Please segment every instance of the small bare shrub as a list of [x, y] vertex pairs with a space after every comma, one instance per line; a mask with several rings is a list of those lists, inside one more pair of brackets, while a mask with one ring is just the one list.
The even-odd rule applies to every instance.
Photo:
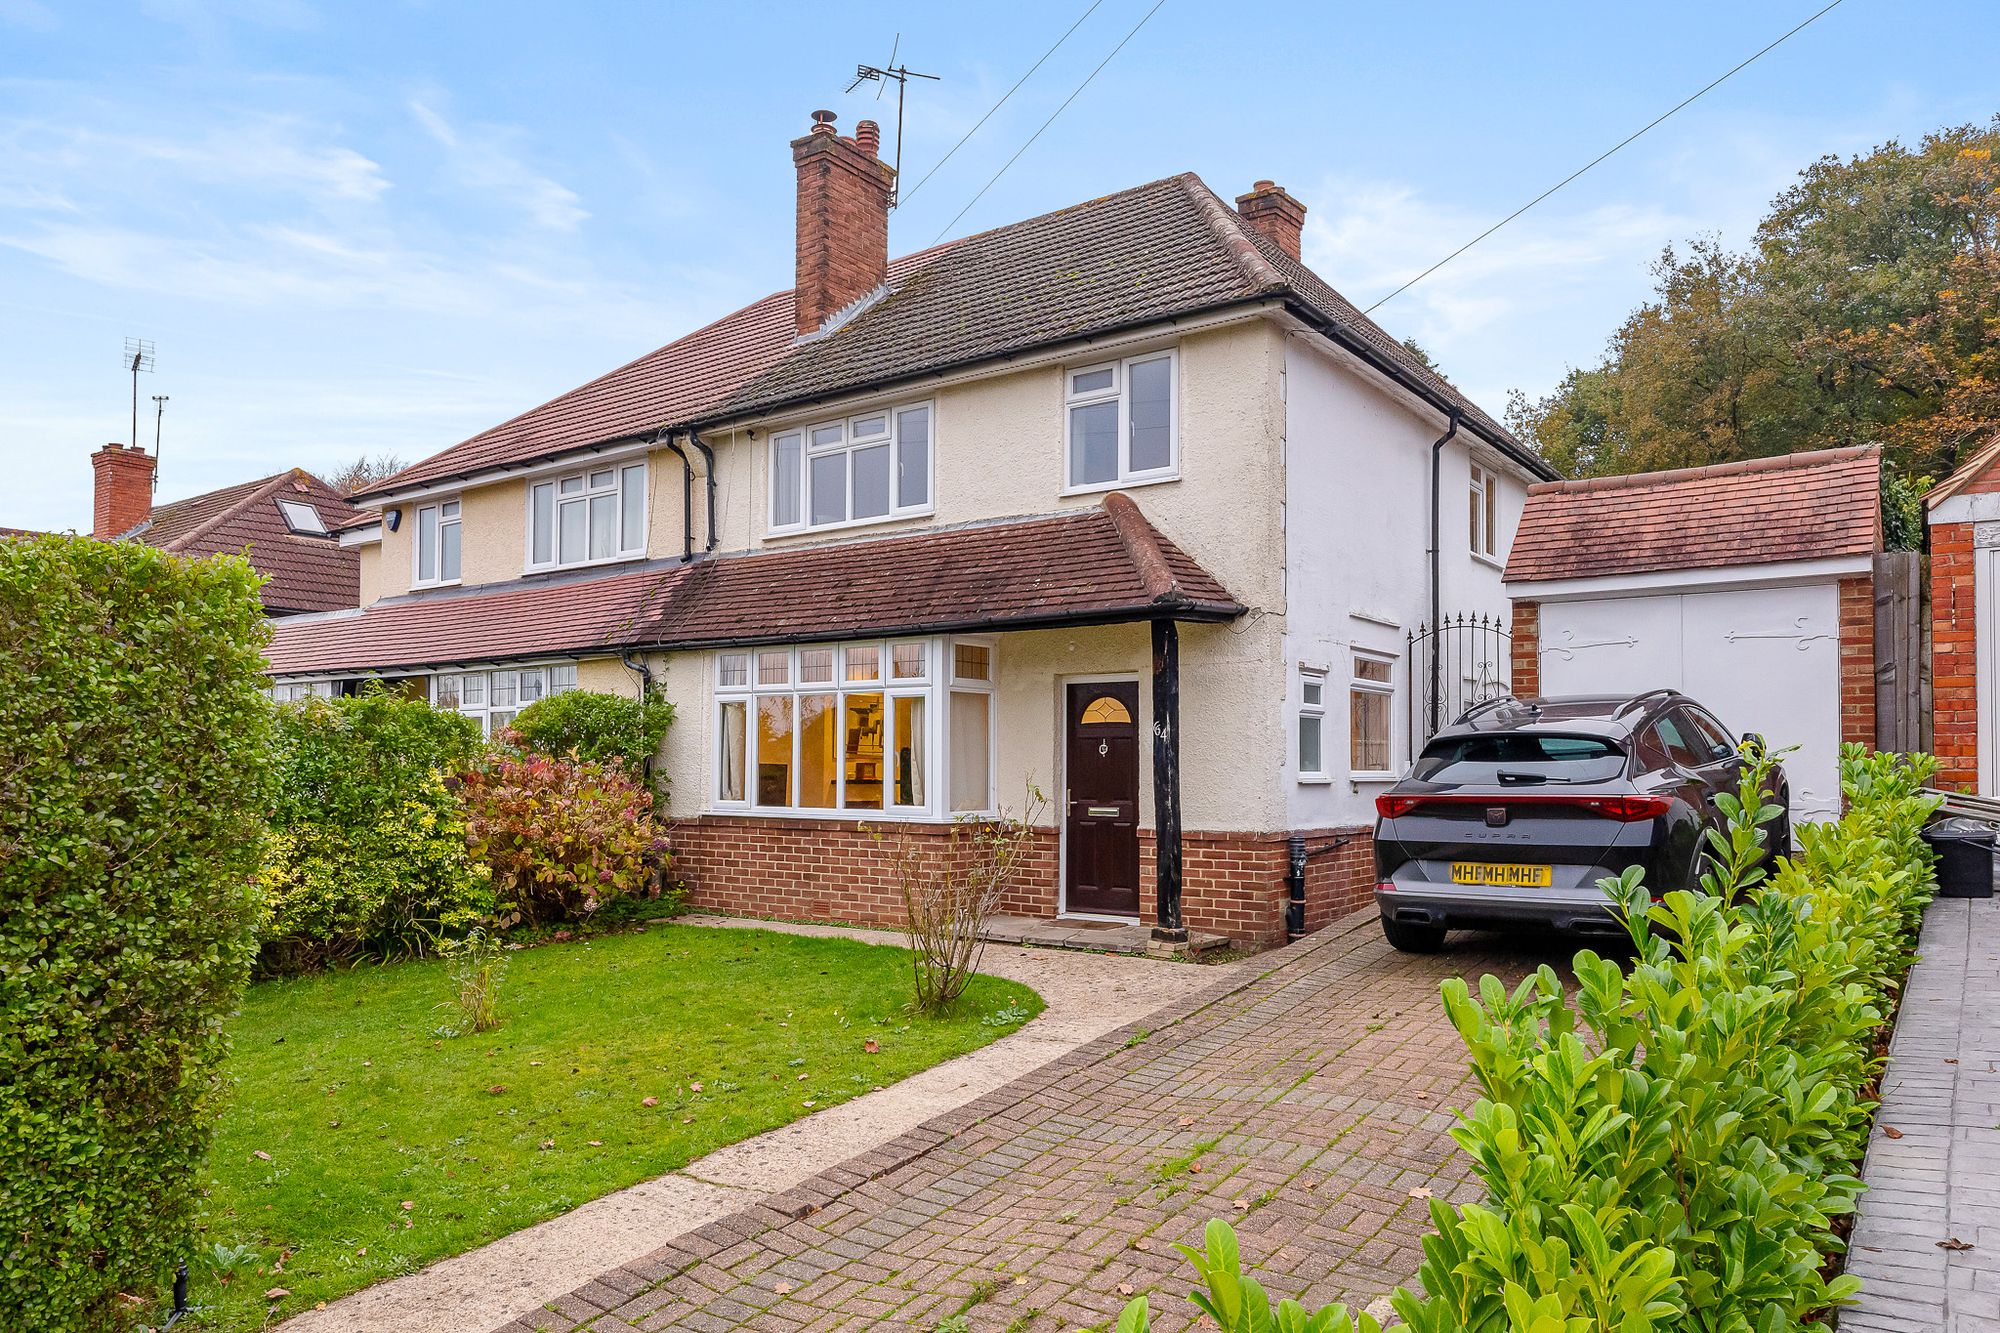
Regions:
[[443, 941], [440, 947], [448, 961], [448, 970], [454, 989], [454, 1000], [441, 1008], [455, 1003], [461, 1021], [455, 1026], [439, 1030], [445, 1035], [456, 1036], [488, 1032], [500, 1026], [498, 1007], [499, 991], [506, 972], [508, 949], [502, 937], [477, 926], [462, 939]]

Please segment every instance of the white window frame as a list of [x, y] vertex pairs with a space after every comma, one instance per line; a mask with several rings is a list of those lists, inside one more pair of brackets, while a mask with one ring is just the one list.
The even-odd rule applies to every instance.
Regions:
[[[937, 460], [937, 412], [934, 400], [928, 398], [902, 402], [833, 419], [770, 431], [765, 449], [768, 532], [774, 535], [810, 532], [824, 532], [868, 526], [932, 514]], [[876, 447], [886, 442], [890, 448], [889, 509], [885, 514], [853, 518], [853, 468], [851, 456], [858, 448]], [[815, 524], [812, 520], [811, 461], [837, 454], [847, 454], [844, 519]], [[927, 428], [924, 495], [912, 505], [899, 503], [904, 444], [902, 433], [902, 415], [917, 409], [926, 411]], [[779, 449], [785, 441], [796, 441], [798, 448], [797, 501], [797, 520], [784, 523], [778, 514]], [[879, 417], [884, 418], [885, 432], [856, 438], [855, 425]], [[813, 434], [833, 429], [841, 431], [839, 441], [814, 445]]]
[[[476, 719], [484, 736], [492, 737], [530, 703], [578, 689], [578, 663], [572, 659], [550, 659], [538, 661], [435, 671], [428, 675], [426, 696], [433, 706]], [[469, 676], [480, 679], [478, 702], [464, 702], [464, 683]], [[442, 691], [455, 685], [459, 691], [458, 702], [447, 706]], [[527, 679], [536, 681], [534, 698], [522, 699]], [[508, 683], [506, 703], [496, 700], [503, 679]], [[495, 715], [505, 715], [496, 724]]]
[[1491, 563], [1499, 563], [1497, 536], [1499, 524], [1498, 497], [1498, 477], [1491, 471], [1474, 463], [1470, 469], [1468, 538], [1470, 551], [1476, 558]]
[[309, 698], [333, 698], [335, 682], [330, 679], [303, 681], [284, 681], [275, 683], [266, 691], [275, 702], [297, 702]]
[[[1297, 726], [1293, 738], [1298, 781], [1302, 783], [1323, 783], [1332, 781], [1332, 774], [1327, 765], [1328, 738], [1326, 695], [1329, 673], [1324, 667], [1301, 664], [1299, 668], [1300, 692]], [[1303, 736], [1305, 724], [1310, 721], [1317, 726], [1319, 745], [1318, 767], [1308, 768], [1305, 763]], [[1313, 700], [1311, 691], [1316, 687], [1319, 693], [1317, 701]]]
[[[414, 512], [411, 541], [412, 587], [433, 587], [457, 585], [461, 582], [464, 553], [463, 544], [463, 505], [461, 497], [451, 495], [417, 507]], [[441, 577], [444, 548], [444, 529], [448, 527], [459, 528], [458, 556], [460, 569], [449, 577]], [[434, 515], [435, 535], [434, 539], [437, 567], [432, 577], [425, 577], [421, 560], [423, 533], [427, 515]]]
[[[754, 645], [712, 651], [708, 674], [714, 688], [710, 721], [708, 802], [711, 812], [781, 817], [880, 822], [937, 822], [962, 815], [992, 814], [998, 764], [999, 714], [994, 680], [972, 681], [956, 678], [954, 644], [960, 641], [989, 649], [989, 677], [997, 676], [998, 652], [993, 640], [974, 636], [824, 642], [798, 645]], [[846, 765], [836, 763], [833, 807], [805, 807], [796, 804], [803, 730], [798, 724], [800, 695], [836, 695], [836, 715], [844, 720], [848, 694], [884, 695], [884, 789], [881, 808], [846, 807]], [[950, 795], [951, 766], [949, 712], [952, 693], [976, 693], [988, 695], [988, 808], [978, 811], [952, 811]], [[761, 697], [792, 698], [791, 785], [785, 805], [764, 805], [757, 802], [757, 701]], [[892, 759], [897, 750], [895, 699], [924, 698], [924, 801], [917, 805], [894, 805]], [[743, 795], [739, 800], [723, 797], [723, 709], [730, 704], [745, 705]], [[875, 649], [880, 666], [875, 680], [847, 680], [846, 653], [851, 648]], [[834, 669], [831, 682], [800, 682], [802, 654], [832, 650]], [[894, 648], [909, 644], [921, 649], [922, 678], [896, 678], [893, 668]], [[760, 684], [757, 679], [760, 654], [786, 654], [786, 681]], [[739, 658], [743, 661], [742, 683], [724, 683], [724, 661]]]
[[[524, 573], [603, 566], [643, 558], [648, 550], [650, 519], [650, 469], [644, 456], [633, 458], [598, 459], [582, 467], [530, 478], [524, 492]], [[610, 495], [617, 544], [608, 556], [590, 557], [589, 503]], [[561, 515], [564, 505], [580, 505], [584, 516], [584, 558], [565, 562], [561, 557]], [[550, 496], [549, 560], [535, 560], [537, 529], [535, 502], [537, 493], [546, 488]], [[625, 542], [624, 515], [627, 490], [636, 485], [639, 500], [639, 530], [636, 544]], [[611, 483], [593, 487], [592, 479], [608, 471]], [[565, 493], [562, 487], [571, 482], [579, 482], [578, 489]]]
[[[1347, 731], [1349, 776], [1355, 780], [1393, 780], [1396, 776], [1397, 747], [1396, 743], [1395, 672], [1397, 655], [1356, 647], [1351, 649], [1349, 658]], [[1384, 697], [1388, 699], [1388, 767], [1384, 769], [1363, 769], [1354, 763], [1356, 740], [1353, 729], [1353, 697], [1362, 694]], [[1388, 665], [1388, 681], [1365, 680], [1360, 674], [1359, 664], [1364, 661]]]
[[[1089, 494], [1128, 486], [1178, 480], [1181, 455], [1179, 441], [1179, 365], [1177, 348], [1166, 348], [1110, 361], [1068, 366], [1063, 369], [1064, 402], [1062, 410], [1064, 446], [1062, 459], [1063, 495]], [[1165, 360], [1169, 368], [1169, 463], [1163, 467], [1136, 471], [1131, 465], [1130, 368], [1136, 364]], [[1118, 406], [1118, 472], [1112, 480], [1091, 482], [1074, 482], [1076, 441], [1073, 432], [1073, 408], [1114, 401]], [[1112, 371], [1112, 383], [1106, 388], [1078, 393], [1074, 388], [1077, 377], [1105, 370]]]

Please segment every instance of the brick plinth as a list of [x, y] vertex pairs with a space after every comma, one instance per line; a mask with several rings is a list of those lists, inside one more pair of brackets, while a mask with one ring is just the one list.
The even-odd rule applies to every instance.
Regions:
[[1539, 603], [1534, 601], [1513, 601], [1512, 606], [1511, 646], [1511, 691], [1519, 698], [1533, 698], [1541, 694], [1539, 647]]
[[1938, 523], [1930, 527], [1932, 608], [1933, 749], [1939, 761], [1938, 785], [1973, 792], [1979, 788], [1976, 609], [1973, 536], [1971, 523]]
[[[948, 824], [894, 824], [864, 830], [857, 821], [750, 816], [702, 816], [674, 824], [675, 869], [693, 907], [738, 914], [896, 927], [904, 918], [893, 853], [894, 839], [910, 838], [942, 855], [949, 844]], [[1183, 917], [1192, 930], [1221, 934], [1243, 946], [1268, 946], [1285, 942], [1287, 833], [1185, 832]], [[1315, 930], [1367, 904], [1373, 887], [1372, 833], [1365, 828], [1302, 830], [1308, 849], [1306, 878], [1307, 930]], [[1000, 906], [1005, 913], [1047, 918], [1057, 914], [1059, 861], [1057, 831], [1048, 826], [1035, 831], [1020, 874]], [[1152, 833], [1141, 833], [1142, 920], [1151, 920], [1154, 862]]]

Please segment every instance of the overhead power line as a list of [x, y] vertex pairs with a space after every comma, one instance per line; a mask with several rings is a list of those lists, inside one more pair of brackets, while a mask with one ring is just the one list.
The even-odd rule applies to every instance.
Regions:
[[1841, 4], [1844, 0], [1832, 0], [1822, 8], [1633, 133], [1366, 308], [1364, 315], [1372, 313], [1580, 177], [1779, 46]]
[[953, 157], [956, 153], [1066, 41], [1101, 4], [1104, 0], [1094, 0], [1084, 12], [1015, 83], [907, 193], [900, 196], [901, 201], [907, 201]]
[[933, 239], [933, 244], [941, 240], [957, 223], [1039, 138], [1161, 8], [1167, 0], [1157, 0], [1133, 27], [1049, 117], [968, 202], [940, 231]]

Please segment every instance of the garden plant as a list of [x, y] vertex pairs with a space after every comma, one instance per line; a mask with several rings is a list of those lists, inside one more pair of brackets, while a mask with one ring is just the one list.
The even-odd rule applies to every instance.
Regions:
[[508, 727], [508, 738], [525, 750], [556, 758], [623, 765], [627, 774], [645, 781], [664, 796], [665, 778], [654, 773], [653, 762], [675, 715], [673, 705], [657, 697], [633, 698], [588, 690], [573, 690], [545, 697], [522, 710]]

